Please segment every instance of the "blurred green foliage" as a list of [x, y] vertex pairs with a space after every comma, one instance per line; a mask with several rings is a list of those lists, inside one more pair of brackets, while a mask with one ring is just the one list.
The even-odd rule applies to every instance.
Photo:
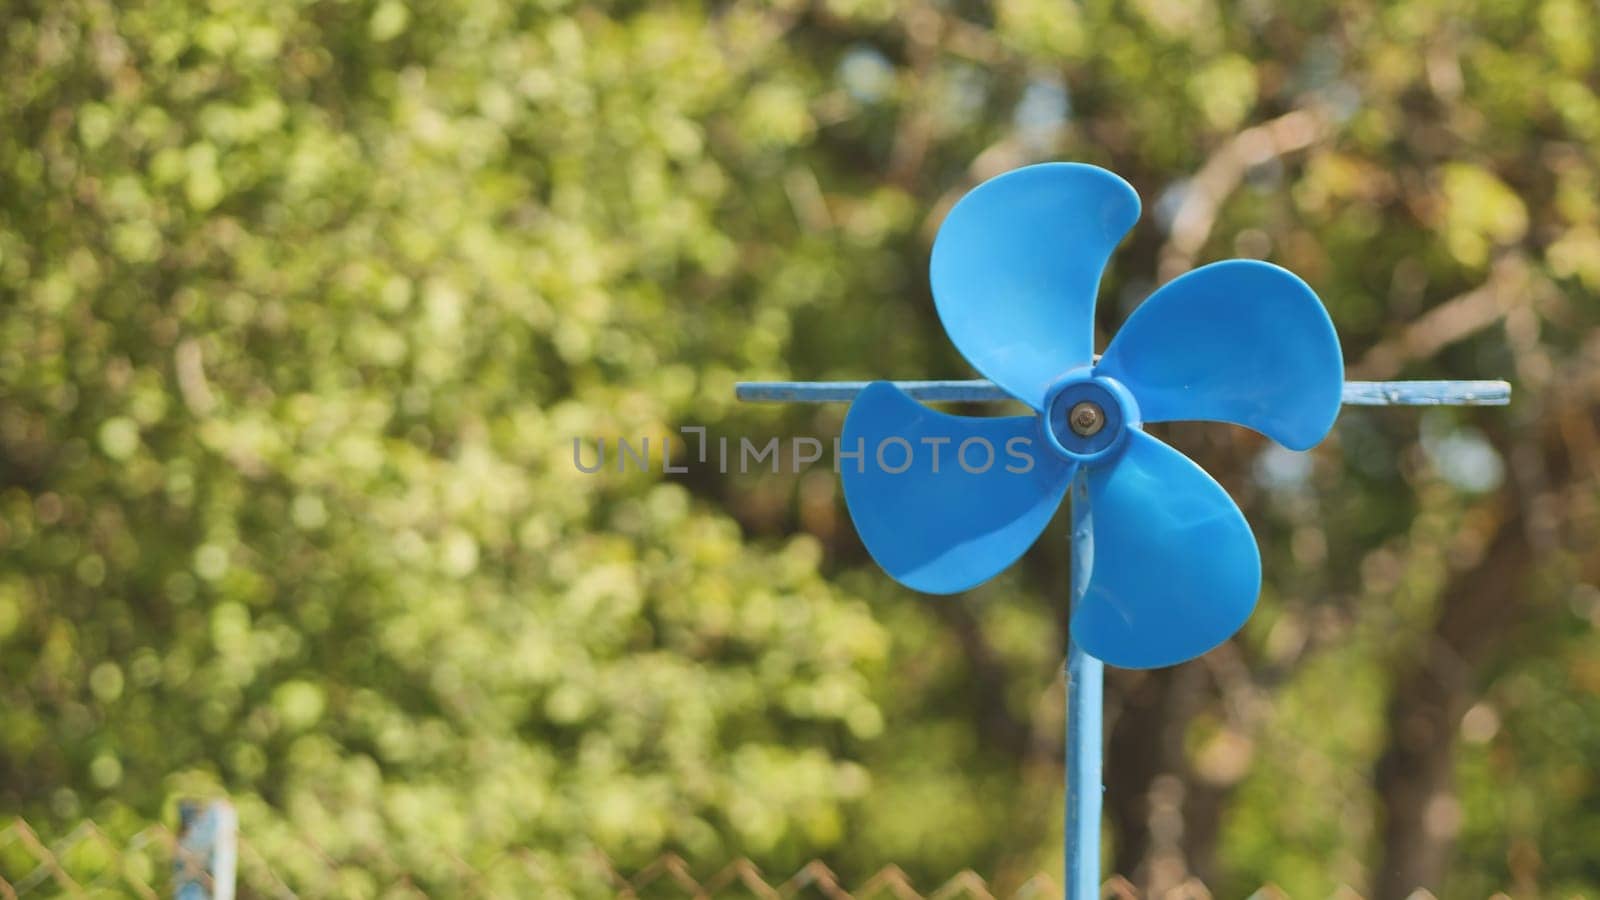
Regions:
[[[929, 880], [968, 865], [1004, 880], [1058, 864], [1064, 553], [1049, 538], [1024, 566], [961, 601], [923, 602], [878, 575], [854, 543], [826, 465], [801, 476], [575, 472], [571, 442], [708, 427], [713, 436], [832, 435], [840, 410], [737, 408], [731, 386], [740, 377], [955, 377], [965, 371], [932, 316], [923, 266], [938, 216], [976, 179], [1040, 158], [1082, 159], [1116, 168], [1145, 195], [1146, 217], [1107, 274], [1098, 317], [1107, 334], [1157, 281], [1211, 258], [1264, 255], [1303, 274], [1328, 302], [1358, 376], [1516, 377], [1520, 406], [1509, 411], [1350, 411], [1324, 449], [1293, 458], [1223, 427], [1165, 431], [1234, 489], [1262, 540], [1269, 584], [1237, 657], [1113, 684], [1112, 719], [1151, 688], [1206, 697], [1170, 717], [1178, 783], [1225, 797], [1210, 844], [1185, 850], [1225, 897], [1274, 880], [1299, 897], [1372, 884], [1383, 807], [1369, 776], [1386, 743], [1391, 675], [1418, 653], [1490, 510], [1529, 465], [1514, 443], [1558, 407], [1540, 398], [1594, 374], [1593, 291], [1600, 288], [1600, 105], [1593, 10], [1572, 0], [1294, 4], [1019, 0], [903, 6], [877, 0], [719, 4], [354, 0], [11, 0], [0, 17], [0, 812], [66, 828], [85, 816], [126, 834], [185, 795], [228, 792], [253, 843], [297, 890], [369, 895], [399, 872], [446, 894], [461, 861], [478, 868], [527, 847], [551, 894], [596, 892], [595, 851], [629, 868], [671, 850], [709, 868], [746, 854], [772, 872], [820, 855], [848, 874], [892, 863]], [[1460, 726], [1459, 787], [1430, 820], [1460, 842], [1448, 883], [1464, 897], [1514, 885], [1600, 892], [1599, 671], [1594, 553], [1569, 535], [1542, 545], [1512, 642], [1461, 677], [1477, 699]], [[1584, 457], [1548, 487], [1561, 520], [1593, 524], [1595, 461]], [[1479, 323], [1449, 304], [1484, 284], [1502, 284]], [[1148, 823], [1122, 816], [1118, 833], [1162, 833], [1154, 800]]]

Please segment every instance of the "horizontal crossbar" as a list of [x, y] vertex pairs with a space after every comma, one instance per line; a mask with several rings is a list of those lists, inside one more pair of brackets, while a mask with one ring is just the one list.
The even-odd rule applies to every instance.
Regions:
[[[1511, 385], [1506, 381], [1484, 380], [1480, 381], [1351, 381], [1344, 384], [1343, 404], [1361, 406], [1501, 406], [1510, 403]], [[815, 382], [775, 381], [771, 382], [741, 382], [736, 385], [736, 396], [741, 401], [762, 402], [838, 403], [851, 401], [871, 382], [859, 381]], [[933, 380], [929, 381], [897, 381], [892, 383], [915, 399], [930, 402], [967, 402], [1012, 400], [997, 384], [987, 380]]]

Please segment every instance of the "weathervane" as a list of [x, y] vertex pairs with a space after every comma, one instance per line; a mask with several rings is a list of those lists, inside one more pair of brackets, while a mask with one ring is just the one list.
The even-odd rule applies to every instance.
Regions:
[[[1188, 420], [1229, 422], [1256, 430], [1291, 450], [1307, 450], [1328, 434], [1342, 405], [1504, 405], [1511, 394], [1506, 382], [1345, 382], [1340, 344], [1328, 314], [1312, 289], [1286, 269], [1257, 260], [1228, 260], [1197, 268], [1163, 285], [1137, 308], [1099, 357], [1093, 353], [1093, 311], [1102, 269], [1140, 214], [1139, 197], [1125, 181], [1104, 169], [1077, 163], [1048, 163], [1020, 168], [982, 183], [955, 205], [941, 226], [932, 251], [930, 278], [939, 317], [958, 350], [988, 381], [740, 383], [736, 395], [752, 401], [850, 402], [841, 441], [854, 465], [840, 467], [847, 507], [868, 553], [892, 578], [920, 592], [946, 594], [970, 589], [1008, 568], [1035, 542], [1069, 493], [1072, 505], [1071, 621], [1067, 660], [1067, 795], [1065, 835], [1067, 896], [1076, 900], [1099, 897], [1103, 664], [1140, 669], [1173, 665], [1204, 654], [1236, 633], [1255, 607], [1261, 580], [1260, 555], [1249, 524], [1221, 486], [1185, 455], [1142, 430], [1143, 423]], [[1033, 411], [1023, 416], [971, 417], [936, 412], [922, 402], [1019, 400]]]

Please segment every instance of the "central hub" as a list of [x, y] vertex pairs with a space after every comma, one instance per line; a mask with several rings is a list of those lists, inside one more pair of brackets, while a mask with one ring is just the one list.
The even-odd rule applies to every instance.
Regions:
[[1131, 395], [1123, 385], [1113, 379], [1094, 375], [1089, 367], [1080, 367], [1065, 374], [1052, 386], [1046, 396], [1042, 418], [1042, 430], [1047, 443], [1058, 453], [1079, 463], [1092, 463], [1108, 459], [1121, 450], [1128, 428], [1140, 426], [1139, 413]]
[[1085, 437], [1093, 436], [1103, 428], [1105, 421], [1104, 410], [1092, 401], [1082, 401], [1075, 405], [1069, 413], [1068, 421], [1073, 431], [1080, 436]]

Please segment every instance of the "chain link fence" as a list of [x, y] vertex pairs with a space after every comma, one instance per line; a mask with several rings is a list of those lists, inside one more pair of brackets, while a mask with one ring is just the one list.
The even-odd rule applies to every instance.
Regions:
[[[182, 900], [230, 900], [234, 898], [286, 898], [327, 896], [426, 897], [431, 896], [524, 897], [546, 896], [550, 882], [534, 855], [512, 852], [491, 867], [476, 870], [460, 860], [457, 874], [443, 890], [404, 872], [352, 885], [343, 867], [306, 843], [305, 850], [325, 879], [306, 888], [304, 859], [276, 866], [243, 835], [231, 836], [228, 852], [238, 854], [235, 878], [212, 877], [217, 863], [213, 846], [195, 847], [193, 822], [178, 832], [154, 823], [119, 841], [93, 821], [84, 821], [57, 839], [46, 840], [26, 821], [16, 817], [0, 827], [0, 900], [101, 897], [178, 898]], [[623, 872], [602, 856], [586, 861], [585, 867], [600, 876], [592, 888], [576, 890], [577, 896], [612, 896], [629, 900], [715, 900], [738, 898], [773, 900], [1047, 900], [1062, 897], [1059, 879], [1043, 873], [1004, 893], [973, 871], [963, 871], [938, 885], [916, 885], [897, 865], [888, 865], [858, 884], [845, 884], [826, 864], [816, 860], [785, 876], [764, 872], [748, 859], [735, 860], [715, 871], [697, 873], [684, 858], [668, 854], [633, 872]], [[1100, 892], [1104, 900], [1138, 900], [1140, 893], [1123, 878], [1111, 878]], [[1211, 892], [1193, 880], [1166, 894], [1161, 900], [1210, 900]], [[1282, 892], [1268, 885], [1252, 894], [1249, 900], [1288, 900]], [[1361, 900], [1353, 891], [1339, 894], [1340, 900]], [[1410, 900], [1431, 900], [1432, 895], [1420, 891]]]

